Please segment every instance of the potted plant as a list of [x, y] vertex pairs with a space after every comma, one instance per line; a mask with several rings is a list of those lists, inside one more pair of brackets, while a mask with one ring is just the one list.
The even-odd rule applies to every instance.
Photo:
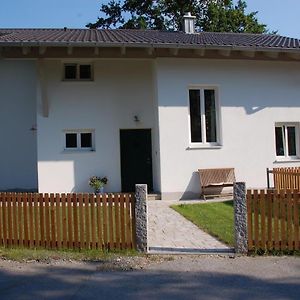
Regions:
[[94, 193], [103, 193], [104, 191], [104, 187], [107, 183], [108, 181], [107, 177], [92, 176], [89, 180], [89, 185], [94, 189]]

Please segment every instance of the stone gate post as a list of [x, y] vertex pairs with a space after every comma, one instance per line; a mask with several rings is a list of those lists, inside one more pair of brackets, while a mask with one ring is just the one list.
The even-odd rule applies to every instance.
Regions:
[[246, 191], [246, 186], [245, 182], [238, 182], [234, 184], [234, 216], [235, 238], [235, 249], [236, 253], [241, 254], [247, 254], [248, 250], [248, 245], [247, 222], [247, 214]]
[[136, 184], [135, 187], [135, 196], [136, 200], [135, 204], [135, 208], [136, 230], [136, 242], [138, 251], [145, 252], [149, 251], [148, 250], [148, 227], [147, 206], [147, 185], [145, 184]]

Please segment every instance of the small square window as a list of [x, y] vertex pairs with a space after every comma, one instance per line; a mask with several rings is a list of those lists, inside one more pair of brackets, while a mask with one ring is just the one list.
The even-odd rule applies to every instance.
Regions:
[[65, 79], [76, 79], [77, 66], [75, 65], [65, 65]]
[[80, 65], [80, 79], [91, 79], [91, 65]]
[[77, 148], [77, 134], [75, 133], [66, 133], [66, 148]]
[[81, 148], [92, 148], [92, 134], [90, 133], [82, 133], [80, 134], [81, 140]]

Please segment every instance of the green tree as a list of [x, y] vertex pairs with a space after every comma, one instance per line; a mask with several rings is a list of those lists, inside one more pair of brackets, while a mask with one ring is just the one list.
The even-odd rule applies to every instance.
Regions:
[[231, 32], [243, 32], [266, 33], [267, 29], [265, 24], [260, 24], [256, 18], [257, 12], [246, 13], [245, 10], [247, 6], [246, 1], [239, 0], [235, 5], [232, 0], [179, 0], [175, 1], [169, 0], [144, 1], [138, 0], [127, 0], [123, 1], [117, 0], [111, 0], [106, 4], [102, 4], [100, 9], [101, 15], [96, 22], [87, 24], [88, 28], [120, 28], [143, 29], [172, 30], [182, 30], [182, 25], [183, 17], [186, 12], [190, 12], [196, 16], [196, 27], [198, 31]]

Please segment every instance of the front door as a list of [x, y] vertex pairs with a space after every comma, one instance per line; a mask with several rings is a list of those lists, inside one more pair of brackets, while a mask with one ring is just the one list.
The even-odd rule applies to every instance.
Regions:
[[151, 129], [136, 129], [131, 130], [120, 130], [121, 164], [121, 172], [122, 192], [131, 192], [135, 191], [135, 184], [147, 184], [149, 192], [153, 190], [152, 162]]

